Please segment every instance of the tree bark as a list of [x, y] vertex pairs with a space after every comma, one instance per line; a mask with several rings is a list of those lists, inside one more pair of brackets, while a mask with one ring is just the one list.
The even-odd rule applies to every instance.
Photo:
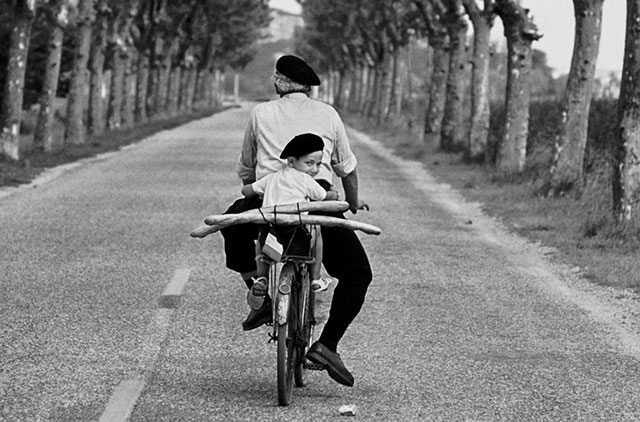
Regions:
[[147, 104], [148, 98], [149, 72], [149, 56], [147, 51], [143, 51], [138, 54], [138, 63], [136, 69], [137, 70], [136, 89], [135, 122], [146, 122], [148, 119]]
[[485, 0], [483, 9], [481, 11], [474, 0], [464, 0], [464, 4], [473, 24], [474, 32], [474, 42], [472, 80], [472, 104], [471, 123], [468, 135], [468, 143], [465, 149], [464, 159], [468, 162], [483, 163], [486, 159], [490, 122], [490, 34], [493, 23], [493, 0]]
[[169, 115], [174, 116], [178, 114], [180, 102], [180, 90], [181, 70], [181, 66], [176, 66], [172, 71], [170, 77], [168, 99], [168, 111]]
[[54, 23], [51, 27], [51, 39], [48, 47], [46, 71], [43, 81], [42, 93], [39, 100], [39, 109], [38, 118], [34, 134], [34, 147], [49, 152], [55, 149], [52, 131], [55, 113], [54, 106], [59, 78], [61, 58], [63, 38], [63, 28]]
[[380, 75], [378, 93], [375, 110], [375, 114], [376, 124], [379, 125], [382, 121], [385, 114], [388, 103], [390, 91], [390, 57], [387, 55], [386, 59], [380, 63]]
[[532, 59], [532, 42], [540, 38], [536, 28], [528, 15], [528, 11], [521, 7], [517, 0], [496, 0], [496, 11], [502, 20], [507, 41], [508, 66], [507, 68], [506, 111], [504, 135], [499, 146], [497, 164], [498, 169], [507, 173], [518, 173], [523, 171], [525, 164], [528, 129], [530, 94], [529, 80], [531, 71]]
[[79, 0], [79, 16], [78, 27], [76, 31], [76, 46], [74, 62], [67, 102], [67, 122], [65, 130], [65, 142], [73, 144], [84, 144], [86, 141], [86, 131], [84, 120], [86, 100], [87, 73], [87, 65], [90, 53], [93, 15], [93, 0]]
[[620, 97], [618, 104], [618, 136], [614, 139], [613, 150], [614, 161], [613, 170], [613, 207], [614, 215], [618, 221], [627, 221], [637, 217], [640, 207], [640, 44], [640, 0], [627, 0], [627, 21], [623, 68]]
[[560, 131], [555, 143], [555, 153], [551, 167], [549, 185], [546, 190], [554, 195], [562, 194], [581, 184], [585, 151], [587, 138], [588, 120], [601, 31], [603, 0], [574, 0], [575, 30], [573, 53], [569, 75], [562, 103], [562, 117]]
[[430, 42], [433, 49], [433, 68], [429, 88], [429, 103], [426, 111], [423, 135], [423, 142], [427, 145], [442, 148], [441, 137], [441, 131], [447, 93], [447, 77], [449, 70], [449, 65], [448, 38], [434, 39], [430, 38]]
[[122, 109], [122, 126], [126, 128], [130, 128], [134, 126], [135, 122], [136, 89], [136, 69], [135, 71], [136, 54], [132, 46], [130, 46], [124, 64], [123, 94]]
[[156, 95], [155, 93], [157, 111], [162, 115], [166, 113], [168, 108], [168, 99], [169, 81], [172, 68], [173, 57], [178, 47], [178, 39], [176, 38], [171, 40], [165, 40], [163, 44], [162, 54], [162, 58], [159, 70], [157, 90]]
[[195, 95], [197, 79], [197, 65], [191, 65], [187, 70], [186, 90], [187, 89], [185, 101], [185, 111], [190, 114], [193, 111], [195, 103]]
[[100, 11], [97, 16], [94, 28], [94, 35], [89, 62], [90, 76], [89, 111], [88, 132], [97, 135], [103, 133], [106, 125], [106, 119], [104, 107], [106, 94], [104, 90], [104, 73], [105, 51], [108, 39], [108, 24], [109, 14], [103, 9], [106, 8], [106, 2], [97, 7]]
[[388, 121], [393, 114], [400, 114], [396, 113], [397, 105], [400, 101], [401, 93], [399, 97], [398, 92], [401, 92], [401, 77], [400, 75], [402, 66], [401, 61], [401, 50], [398, 46], [392, 53], [390, 84], [387, 103], [385, 107], [384, 116], [384, 120]]
[[[446, 25], [449, 35], [449, 69], [447, 77], [447, 92], [441, 131], [442, 132], [441, 145], [443, 150], [452, 152], [462, 150], [464, 143], [464, 127], [465, 117], [463, 111], [465, 88], [464, 78], [465, 74], [466, 52], [466, 39], [467, 25], [459, 11], [459, 7], [451, 7], [447, 14]], [[456, 1], [450, 4], [457, 4]]]
[[0, 142], [1, 152], [8, 158], [12, 160], [19, 160], [21, 155], [19, 136], [22, 116], [22, 110], [25, 74], [31, 25], [33, 17], [33, 10], [23, 13], [14, 17], [9, 46], [9, 60], [0, 114], [2, 123], [0, 135]]
[[112, 57], [111, 64], [112, 73], [111, 76], [111, 88], [109, 98], [109, 103], [107, 125], [109, 129], [116, 129], [120, 127], [122, 123], [122, 105], [124, 88], [125, 64], [125, 53], [120, 49], [122, 48], [116, 46]]
[[363, 98], [360, 107], [360, 114], [367, 117], [367, 112], [372, 96], [373, 98], [372, 92], [374, 88], [375, 72], [374, 68], [370, 64], [366, 68], [366, 79], [364, 82]]
[[358, 109], [358, 101], [360, 97], [361, 93], [362, 86], [363, 66], [362, 64], [356, 64], [354, 69], [352, 71], [352, 91], [349, 97], [348, 107], [350, 111], [354, 111]]
[[368, 104], [367, 113], [366, 112], [367, 117], [376, 117], [379, 109], [381, 96], [382, 84], [382, 77], [387, 74], [383, 69], [383, 64], [377, 63], [374, 69], [373, 73], [374, 77], [372, 83], [372, 88], [371, 97]]
[[362, 63], [359, 94], [359, 96], [357, 99], [356, 107], [356, 111], [362, 114], [366, 100], [369, 95], [368, 91], [370, 86], [371, 69], [367, 63]]

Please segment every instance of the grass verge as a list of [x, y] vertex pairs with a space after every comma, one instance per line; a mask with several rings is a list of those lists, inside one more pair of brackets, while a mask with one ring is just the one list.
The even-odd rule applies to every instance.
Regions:
[[354, 128], [380, 140], [402, 157], [423, 162], [426, 169], [439, 180], [450, 185], [458, 191], [469, 201], [481, 203], [485, 213], [498, 219], [512, 232], [557, 250], [553, 257], [570, 266], [579, 267], [582, 277], [597, 284], [632, 290], [640, 293], [640, 223], [621, 225], [610, 221], [607, 183], [586, 191], [579, 197], [542, 197], [536, 194], [539, 181], [529, 177], [506, 178], [489, 165], [463, 164], [461, 156], [437, 151], [422, 144], [416, 132], [392, 123], [375, 126], [369, 121], [358, 116], [347, 115], [344, 120]]

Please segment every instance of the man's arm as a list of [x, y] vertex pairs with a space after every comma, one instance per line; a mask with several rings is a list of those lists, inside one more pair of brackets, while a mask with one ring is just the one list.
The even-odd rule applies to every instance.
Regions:
[[238, 175], [243, 182], [244, 185], [250, 184], [256, 180], [255, 170], [257, 163], [257, 140], [254, 134], [253, 128], [254, 112], [252, 111], [249, 122], [245, 130], [243, 142], [240, 156], [236, 166], [236, 171]]
[[350, 211], [355, 214], [359, 210], [369, 210], [369, 205], [363, 201], [359, 199], [358, 194], [358, 180], [357, 171], [354, 169], [353, 171], [341, 179], [342, 183], [345, 193], [346, 200], [350, 206]]

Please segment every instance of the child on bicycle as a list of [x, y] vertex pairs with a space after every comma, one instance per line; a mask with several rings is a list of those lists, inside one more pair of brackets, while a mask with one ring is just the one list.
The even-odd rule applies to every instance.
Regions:
[[[322, 161], [324, 145], [323, 139], [313, 133], [305, 133], [294, 137], [285, 147], [279, 157], [287, 162], [282, 169], [243, 187], [241, 191], [244, 196], [249, 197], [257, 195], [263, 195], [263, 207], [311, 201], [336, 200], [340, 197], [336, 190], [327, 191], [313, 178], [318, 172]], [[315, 259], [310, 268], [311, 288], [317, 292], [326, 290], [332, 280], [320, 276], [322, 261], [322, 240], [320, 230], [316, 226], [314, 243]], [[264, 301], [267, 289], [267, 264], [258, 259], [257, 266], [257, 277], [248, 295], [249, 306], [253, 309], [259, 309]], [[281, 243], [290, 244], [300, 239], [297, 229], [278, 232]], [[260, 256], [266, 232], [260, 238], [256, 245], [256, 255]], [[308, 242], [307, 236], [302, 236], [302, 241]]]

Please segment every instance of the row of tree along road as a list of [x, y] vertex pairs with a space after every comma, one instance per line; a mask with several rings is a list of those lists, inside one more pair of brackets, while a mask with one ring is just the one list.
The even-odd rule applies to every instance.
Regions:
[[[85, 144], [88, 135], [191, 111], [195, 105], [215, 106], [220, 100], [222, 74], [226, 68], [241, 69], [250, 62], [270, 20], [267, 0], [1, 0], [0, 33], [12, 41], [0, 53], [0, 80], [3, 84], [0, 150], [5, 158], [19, 161], [22, 151], [19, 139], [22, 109], [38, 102], [39, 112], [32, 147], [51, 152], [65, 144]], [[412, 84], [411, 75], [402, 71], [417, 40], [428, 43], [428, 70], [422, 78], [429, 95], [425, 105], [423, 135], [425, 142], [448, 151], [461, 151], [469, 162], [493, 161], [499, 170], [514, 175], [525, 170], [529, 134], [532, 66], [536, 57], [532, 44], [541, 37], [532, 17], [519, 0], [302, 0], [304, 24], [297, 32], [295, 50], [325, 73], [324, 96], [335, 105], [381, 120], [405, 113], [404, 106], [416, 107], [411, 96], [403, 95], [401, 87]], [[603, 0], [574, 0], [575, 20], [574, 52], [560, 111], [560, 125], [543, 191], [556, 195], [579, 189], [583, 181], [585, 149], [601, 28]], [[626, 44], [615, 134], [611, 138], [613, 212], [616, 220], [627, 221], [639, 213], [640, 201], [640, 51], [640, 0], [627, 0], [628, 10]], [[497, 17], [502, 21], [507, 45], [507, 73], [502, 127], [499, 143], [490, 149], [491, 54], [490, 32]], [[67, 97], [62, 140], [52, 134], [55, 96]], [[468, 61], [472, 63], [471, 72], [466, 71]]]
[[[2, 0], [0, 4], [0, 34], [11, 41], [0, 49], [0, 82], [3, 82], [0, 151], [6, 159], [19, 160], [25, 149], [20, 142], [20, 127], [23, 120], [23, 109], [38, 104], [39, 115], [34, 129], [33, 148], [52, 152], [65, 144], [86, 144], [88, 135], [98, 135], [106, 130], [132, 126], [149, 120], [190, 113], [195, 106], [217, 107], [221, 99], [221, 82], [225, 68], [241, 68], [249, 62], [256, 50], [255, 44], [271, 20], [266, 0]], [[64, 117], [64, 135], [54, 136], [53, 128], [56, 117], [55, 100], [58, 96], [66, 97], [66, 110], [61, 113]]]
[[[334, 104], [380, 120], [406, 113], [403, 96], [400, 92], [407, 83], [404, 68], [411, 59], [410, 51], [417, 39], [429, 42], [429, 49], [423, 136], [426, 143], [438, 146], [446, 151], [459, 152], [470, 162], [493, 161], [499, 170], [508, 174], [520, 174], [526, 166], [530, 116], [532, 58], [535, 59], [533, 44], [542, 36], [528, 10], [517, 0], [364, 0], [345, 2], [334, 0], [305, 0], [302, 5], [305, 24], [298, 35], [298, 50], [322, 66], [329, 76], [328, 97]], [[575, 22], [575, 38], [572, 62], [560, 108], [560, 125], [543, 189], [546, 194], [559, 195], [582, 188], [585, 150], [601, 29], [603, 0], [574, 0]], [[628, 10], [625, 52], [615, 134], [610, 141], [614, 216], [619, 221], [629, 221], [640, 212], [640, 89], [640, 8], [640, 0], [627, 0]], [[491, 83], [490, 66], [492, 51], [490, 34], [496, 18], [502, 21], [507, 48], [507, 75], [501, 136], [493, 154], [489, 147]], [[471, 73], [465, 70], [468, 61], [472, 64]]]

